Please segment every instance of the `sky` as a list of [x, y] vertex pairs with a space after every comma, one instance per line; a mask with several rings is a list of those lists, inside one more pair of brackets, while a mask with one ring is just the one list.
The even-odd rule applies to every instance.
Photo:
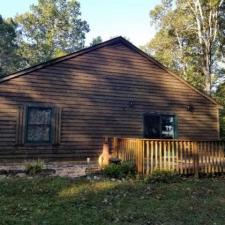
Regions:
[[[90, 31], [86, 37], [86, 44], [90, 43], [90, 42], [94, 37], [101, 36], [104, 41], [116, 36], [123, 36], [129, 39], [133, 43], [138, 46], [141, 46], [147, 43], [154, 36], [155, 32], [154, 27], [150, 25], [149, 13], [151, 9], [153, 9], [156, 4], [160, 3], [160, 0], [80, 0], [81, 7], [82, 19], [86, 20], [90, 26]], [[0, 14], [5, 18], [14, 16], [18, 13], [22, 13], [28, 11], [31, 4], [37, 3], [37, 0], [0, 0]]]

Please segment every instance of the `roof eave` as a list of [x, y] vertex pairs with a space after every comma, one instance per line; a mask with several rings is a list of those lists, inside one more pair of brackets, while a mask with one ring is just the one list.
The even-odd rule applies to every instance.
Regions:
[[103, 47], [107, 45], [109, 45], [115, 43], [119, 41], [124, 38], [120, 37], [117, 37], [104, 42], [98, 44], [90, 47], [85, 48], [73, 53], [50, 60], [46, 62], [41, 63], [22, 70], [5, 76], [1, 78], [0, 79], [0, 83], [1, 83], [19, 76], [35, 71], [43, 68], [54, 64], [60, 62], [67, 60], [89, 52]]
[[213, 99], [213, 98], [199, 90], [194, 87], [186, 81], [183, 79], [182, 79], [180, 75], [176, 74], [170, 70], [161, 63], [151, 56], [141, 50], [131, 43], [124, 39], [123, 38], [123, 43], [130, 47], [141, 55], [143, 56], [156, 65], [170, 74], [175, 77], [180, 81], [188, 86], [193, 90], [207, 99], [218, 106], [218, 108], [222, 107], [223, 109], [223, 106], [222, 106]]

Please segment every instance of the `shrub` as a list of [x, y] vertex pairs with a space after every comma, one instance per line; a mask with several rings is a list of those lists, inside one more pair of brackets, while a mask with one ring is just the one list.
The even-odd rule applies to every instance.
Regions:
[[104, 168], [103, 172], [107, 177], [116, 178], [120, 178], [122, 176], [121, 169], [121, 165], [119, 164], [110, 164], [108, 165]]
[[38, 159], [37, 161], [34, 161], [26, 164], [25, 167], [27, 174], [31, 175], [35, 175], [39, 173], [43, 170], [44, 166], [44, 162]]
[[152, 174], [145, 179], [147, 181], [145, 182], [152, 183], [160, 183], [158, 182], [165, 183], [174, 183], [180, 181], [181, 179], [180, 175], [179, 175], [176, 173], [171, 171], [165, 170], [154, 170]]
[[120, 166], [121, 166], [121, 170], [122, 174], [123, 174], [127, 177], [128, 176], [135, 176], [136, 172], [136, 167], [134, 163], [130, 161], [126, 161], [122, 162]]
[[125, 178], [129, 176], [134, 176], [136, 173], [136, 168], [134, 163], [129, 161], [125, 161], [118, 164], [116, 164], [112, 163], [107, 166], [104, 168], [103, 172], [107, 177], [116, 178]]

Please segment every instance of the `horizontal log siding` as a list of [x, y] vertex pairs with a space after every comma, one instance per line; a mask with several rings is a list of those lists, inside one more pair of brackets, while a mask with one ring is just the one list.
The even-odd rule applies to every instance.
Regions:
[[[121, 44], [117, 44], [113, 46], [107, 46], [76, 58], [64, 61], [10, 80], [0, 85], [0, 158], [19, 157], [72, 157], [76, 158], [95, 157], [100, 153], [103, 136], [142, 137], [143, 127], [143, 112], [161, 112], [176, 113], [178, 120], [178, 133], [180, 139], [202, 139], [209, 140], [218, 138], [218, 128], [217, 107], [204, 97], [186, 85], [170, 74], [166, 72], [137, 53]], [[17, 111], [20, 105], [32, 103], [48, 103], [62, 108], [60, 145], [56, 146], [48, 145], [42, 145], [38, 146], [32, 145], [16, 146], [16, 129]], [[185, 107], [191, 103], [194, 107], [194, 113], [187, 112]], [[134, 108], [129, 108], [128, 104], [130, 100], [134, 101]]]

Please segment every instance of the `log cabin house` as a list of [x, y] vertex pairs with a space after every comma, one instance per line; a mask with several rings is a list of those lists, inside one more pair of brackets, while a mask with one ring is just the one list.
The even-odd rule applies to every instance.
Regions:
[[0, 159], [21, 159], [38, 157], [49, 158], [60, 158], [81, 159], [97, 157], [102, 149], [103, 136], [138, 137], [168, 139], [219, 140], [219, 105], [211, 98], [197, 90], [178, 76], [174, 74], [157, 61], [120, 36], [97, 45], [26, 69], [10, 75], [0, 78]]

